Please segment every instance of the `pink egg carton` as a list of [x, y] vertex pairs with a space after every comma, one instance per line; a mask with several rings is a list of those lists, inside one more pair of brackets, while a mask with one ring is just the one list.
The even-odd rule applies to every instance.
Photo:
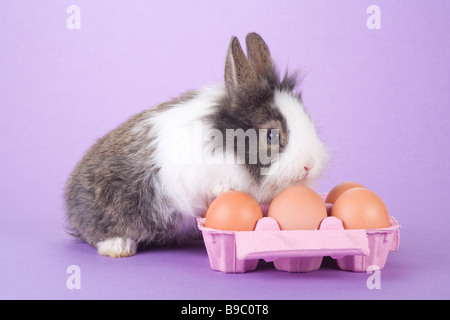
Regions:
[[[398, 250], [399, 244], [399, 225], [395, 218], [391, 217], [391, 226], [383, 229], [369, 229], [345, 230], [340, 219], [329, 216], [323, 220], [318, 230], [280, 230], [278, 223], [273, 218], [265, 217], [259, 220], [254, 231], [226, 231], [208, 228], [204, 226], [205, 218], [198, 218], [198, 227], [202, 232], [210, 263], [212, 269], [228, 273], [242, 273], [255, 270], [260, 259], [273, 263], [277, 270], [292, 272], [309, 272], [319, 269], [324, 256], [330, 256], [335, 259], [339, 269], [356, 272], [366, 272], [369, 266], [375, 265], [382, 269], [385, 265], [389, 252]], [[331, 210], [332, 205], [327, 204], [327, 210]]]

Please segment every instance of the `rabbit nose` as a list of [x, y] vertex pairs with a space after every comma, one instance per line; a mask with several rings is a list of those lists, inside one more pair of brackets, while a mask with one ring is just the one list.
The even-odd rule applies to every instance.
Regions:
[[304, 166], [304, 171], [301, 175], [301, 179], [305, 179], [309, 176], [310, 170], [311, 169], [307, 166]]
[[304, 169], [307, 173], [308, 172], [314, 168], [314, 163], [313, 161], [309, 161], [304, 167]]

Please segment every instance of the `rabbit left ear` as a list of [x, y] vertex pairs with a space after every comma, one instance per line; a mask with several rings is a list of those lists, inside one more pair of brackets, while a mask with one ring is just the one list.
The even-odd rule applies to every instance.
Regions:
[[232, 95], [241, 88], [250, 87], [257, 83], [258, 79], [257, 75], [255, 71], [252, 67], [247, 59], [237, 38], [233, 37], [230, 42], [227, 54], [225, 68], [225, 84], [228, 91], [230, 95]]
[[246, 42], [248, 59], [250, 63], [258, 75], [265, 77], [273, 72], [273, 68], [272, 61], [268, 47], [264, 41], [261, 36], [256, 33], [249, 33], [246, 37]]

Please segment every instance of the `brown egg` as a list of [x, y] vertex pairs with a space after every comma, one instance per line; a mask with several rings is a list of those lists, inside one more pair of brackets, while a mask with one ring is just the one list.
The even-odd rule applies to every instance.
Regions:
[[390, 227], [390, 220], [387, 208], [381, 198], [374, 192], [365, 188], [357, 187], [346, 191], [337, 199], [330, 214], [342, 220], [345, 229], [375, 229]]
[[256, 200], [251, 196], [246, 193], [238, 191], [230, 191], [220, 195], [213, 201], [209, 207], [206, 215], [205, 224], [206, 227], [220, 230], [243, 231], [251, 231], [255, 229], [257, 221], [263, 217], [262, 211]]
[[326, 198], [325, 202], [328, 203], [334, 204], [341, 194], [348, 190], [352, 188], [359, 187], [365, 187], [360, 184], [355, 182], [343, 182], [333, 187], [333, 188], [328, 194]]
[[268, 217], [275, 219], [278, 223], [281, 230], [314, 230], [318, 229], [322, 220], [327, 217], [327, 211], [324, 203], [318, 194], [307, 186], [293, 186], [292, 187], [285, 189], [276, 196], [270, 205], [268, 212]]

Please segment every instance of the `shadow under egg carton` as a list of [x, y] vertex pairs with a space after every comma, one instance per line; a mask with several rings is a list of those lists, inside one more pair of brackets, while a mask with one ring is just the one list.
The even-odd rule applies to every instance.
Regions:
[[[389, 252], [398, 250], [399, 244], [399, 230], [400, 226], [394, 217], [390, 217], [391, 221], [391, 227], [379, 229], [367, 229], [345, 230], [340, 219], [329, 216], [323, 220], [318, 230], [280, 230], [278, 223], [273, 218], [265, 217], [259, 220], [254, 231], [226, 231], [208, 228], [204, 226], [205, 218], [198, 218], [198, 227], [202, 232], [210, 263], [212, 269], [228, 273], [242, 273], [255, 270], [260, 259], [274, 263], [274, 267], [278, 270], [293, 272], [310, 272], [320, 268], [324, 256], [329, 256], [336, 260], [338, 267], [343, 270], [357, 272], [366, 272], [369, 266], [376, 265], [381, 270], [385, 265]], [[327, 204], [328, 212], [332, 205]]]

